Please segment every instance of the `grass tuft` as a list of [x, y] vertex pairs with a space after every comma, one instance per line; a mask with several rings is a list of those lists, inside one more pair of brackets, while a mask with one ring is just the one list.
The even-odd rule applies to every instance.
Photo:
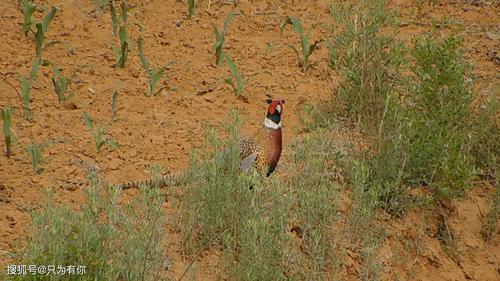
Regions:
[[[20, 264], [62, 265], [84, 265], [86, 273], [82, 275], [67, 276], [66, 280], [159, 280], [166, 261], [162, 241], [166, 235], [164, 230], [165, 214], [163, 207], [164, 198], [159, 194], [158, 190], [150, 188], [141, 188], [138, 196], [125, 204], [120, 204], [121, 191], [113, 187], [104, 188], [101, 181], [93, 171], [89, 173], [89, 180], [94, 184], [86, 190], [86, 200], [77, 211], [56, 202], [53, 190], [47, 190], [43, 206], [32, 214], [33, 225], [27, 247], [17, 255]], [[16, 275], [13, 280], [35, 280], [32, 275]], [[59, 278], [55, 275], [45, 275], [42, 279], [37, 275], [36, 280], [54, 280]]]

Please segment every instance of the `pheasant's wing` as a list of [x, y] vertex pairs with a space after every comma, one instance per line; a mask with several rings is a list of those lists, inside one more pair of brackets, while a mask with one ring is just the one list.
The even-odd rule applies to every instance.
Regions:
[[254, 152], [243, 158], [240, 163], [240, 169], [244, 171], [245, 171], [254, 166], [255, 163], [257, 158], [257, 151], [254, 151]]
[[241, 159], [243, 159], [250, 155], [254, 152], [257, 151], [258, 145], [258, 141], [254, 138], [246, 138], [242, 140], [240, 147], [241, 151], [240, 150], [240, 155]]
[[256, 160], [258, 152], [258, 147], [259, 143], [257, 139], [254, 137], [249, 137], [251, 138], [246, 138], [242, 140], [240, 148], [241, 149], [240, 154], [241, 161], [240, 163], [240, 167], [242, 170], [246, 170], [252, 167], [254, 164]]

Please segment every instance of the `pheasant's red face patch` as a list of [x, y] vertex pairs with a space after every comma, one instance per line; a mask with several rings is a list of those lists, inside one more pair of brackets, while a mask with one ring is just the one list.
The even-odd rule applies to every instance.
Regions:
[[283, 110], [283, 105], [285, 102], [284, 100], [280, 99], [268, 99], [267, 102], [269, 105], [268, 110], [268, 114], [272, 115], [276, 114], [276, 111], [278, 114], [282, 114]]

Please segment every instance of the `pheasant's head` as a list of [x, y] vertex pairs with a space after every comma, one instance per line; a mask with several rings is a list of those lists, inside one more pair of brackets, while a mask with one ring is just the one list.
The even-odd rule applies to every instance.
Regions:
[[265, 117], [265, 122], [264, 126], [271, 129], [277, 129], [281, 128], [281, 116], [283, 112], [283, 106], [285, 102], [285, 100], [279, 99], [267, 99], [266, 101], [269, 105], [266, 118]]

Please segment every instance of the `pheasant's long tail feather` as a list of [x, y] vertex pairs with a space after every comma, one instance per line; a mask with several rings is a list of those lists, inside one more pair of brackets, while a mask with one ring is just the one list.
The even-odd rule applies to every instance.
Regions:
[[182, 173], [178, 173], [178, 174], [163, 176], [158, 178], [149, 178], [144, 180], [132, 181], [121, 183], [116, 185], [117, 188], [125, 190], [125, 189], [138, 188], [142, 186], [159, 187], [164, 187], [172, 185], [179, 183], [179, 180], [182, 175]]

